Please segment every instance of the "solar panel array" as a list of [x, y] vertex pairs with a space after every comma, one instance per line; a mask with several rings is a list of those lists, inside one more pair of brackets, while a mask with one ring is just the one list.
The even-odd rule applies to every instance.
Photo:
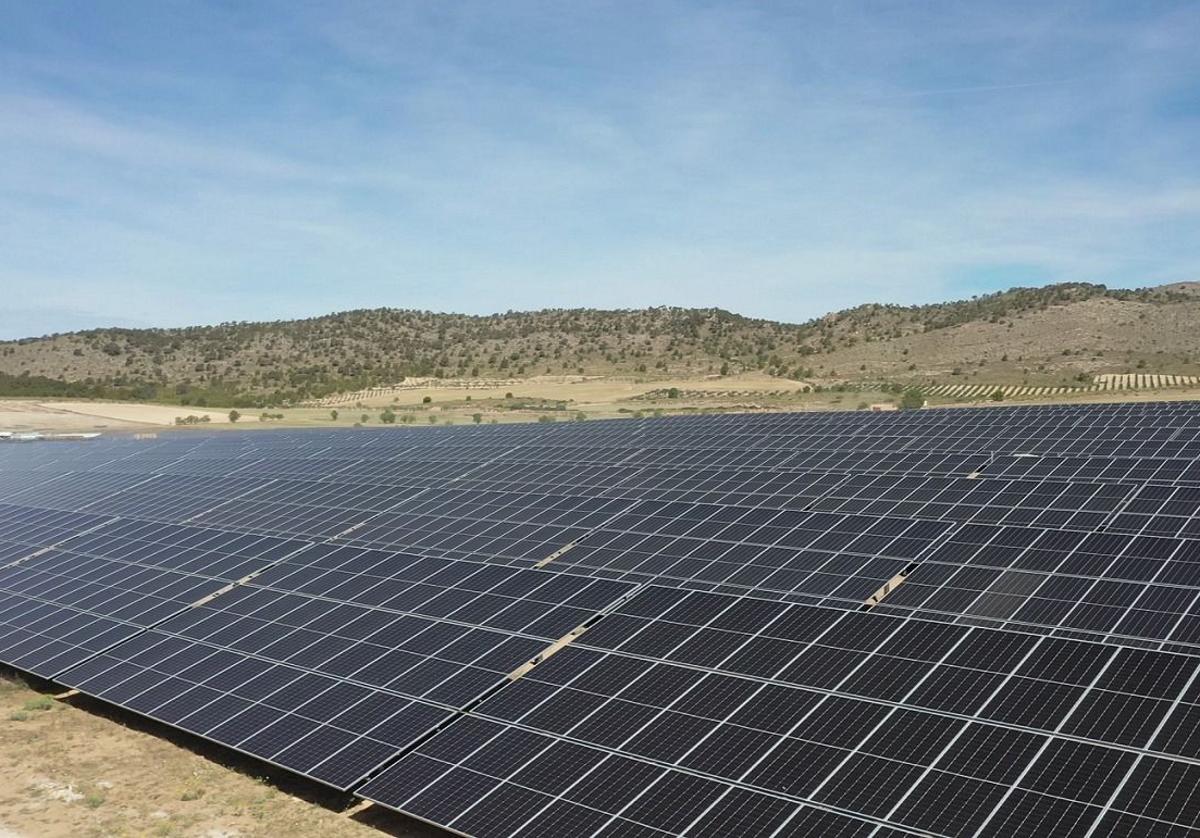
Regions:
[[0, 661], [464, 836], [612, 836], [1187, 835], [1200, 829], [1200, 406], [1178, 403], [859, 413], [769, 414], [464, 428], [198, 433], [0, 447]]

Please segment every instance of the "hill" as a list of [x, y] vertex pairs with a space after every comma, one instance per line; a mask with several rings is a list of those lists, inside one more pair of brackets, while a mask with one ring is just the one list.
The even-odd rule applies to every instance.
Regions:
[[356, 310], [303, 320], [226, 324], [169, 329], [99, 329], [0, 342], [0, 395], [31, 397], [106, 397], [201, 405], [259, 406], [292, 402], [399, 382], [406, 378], [501, 379], [553, 374], [679, 378], [761, 371], [779, 378], [826, 384], [933, 384], [978, 381], [1049, 385], [1087, 380], [1100, 373], [1146, 372], [1200, 375], [1200, 282], [1179, 284], [1127, 291], [1090, 284], [1065, 284], [1011, 290], [957, 301], [921, 306], [863, 305], [797, 325], [750, 318], [719, 309], [551, 310], [472, 316], [397, 309]]

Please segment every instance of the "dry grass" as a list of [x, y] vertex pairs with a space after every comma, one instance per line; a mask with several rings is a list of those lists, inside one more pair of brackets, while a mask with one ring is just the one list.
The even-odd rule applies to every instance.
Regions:
[[845, 379], [870, 378], [950, 384], [979, 384], [1052, 386], [1070, 384], [1079, 373], [1168, 373], [1182, 375], [1200, 375], [1200, 302], [1163, 305], [1100, 298], [1020, 314], [994, 322], [978, 321], [885, 341], [863, 342], [812, 357], [811, 364], [817, 376]]
[[446, 833], [382, 810], [354, 820], [340, 813], [356, 800], [195, 739], [83, 697], [60, 702], [8, 676], [0, 679], [0, 836], [7, 838], [85, 838], [92, 836], [173, 836], [203, 838], [276, 838], [371, 838], [385, 834], [415, 838], [434, 838]]

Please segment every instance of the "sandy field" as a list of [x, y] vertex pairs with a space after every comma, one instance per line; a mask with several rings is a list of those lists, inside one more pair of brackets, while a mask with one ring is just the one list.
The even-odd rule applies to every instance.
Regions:
[[605, 405], [653, 391], [673, 388], [714, 391], [740, 390], [745, 391], [763, 391], [796, 390], [802, 386], [801, 382], [777, 378], [760, 373], [694, 378], [652, 379], [614, 376], [586, 378], [559, 376], [536, 376], [516, 383], [494, 388], [459, 388], [433, 387], [396, 391], [383, 396], [363, 398], [362, 403], [368, 406], [403, 405], [420, 404], [426, 395], [435, 400], [462, 400], [469, 395], [475, 401], [503, 398], [508, 391], [519, 397], [571, 400], [574, 406], [585, 410], [588, 406]]
[[113, 402], [98, 402], [40, 401], [0, 399], [0, 430], [15, 431], [81, 431], [135, 429], [150, 426], [174, 426], [176, 417], [191, 415], [210, 415], [210, 424], [228, 423], [228, 410]]

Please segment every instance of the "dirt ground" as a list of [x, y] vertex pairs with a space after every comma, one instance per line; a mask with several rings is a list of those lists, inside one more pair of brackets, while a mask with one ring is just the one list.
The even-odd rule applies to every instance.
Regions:
[[507, 391], [524, 398], [564, 399], [581, 409], [606, 406], [653, 391], [674, 388], [716, 392], [735, 390], [748, 391], [763, 391], [798, 390], [802, 383], [756, 373], [738, 375], [689, 378], [670, 378], [654, 379], [619, 376], [594, 377], [562, 376], [536, 376], [517, 383], [495, 388], [474, 388], [469, 390], [433, 387], [399, 391], [391, 395], [364, 399], [363, 403], [369, 406], [384, 406], [388, 404], [411, 405], [420, 404], [425, 396], [435, 399], [458, 400], [470, 395], [474, 401], [503, 398]]
[[[841, 399], [809, 399], [812, 405], [798, 402], [801, 383], [753, 373], [735, 376], [644, 380], [620, 377], [591, 378], [539, 376], [499, 388], [469, 390], [455, 387], [436, 387], [408, 390], [348, 403], [318, 407], [273, 408], [266, 412], [244, 407], [236, 426], [228, 422], [228, 409], [208, 409], [137, 403], [0, 399], [0, 431], [34, 431], [57, 432], [88, 431], [114, 432], [148, 430], [175, 426], [175, 417], [191, 414], [210, 416], [210, 422], [192, 427], [203, 429], [291, 427], [349, 427], [357, 423], [372, 426], [379, 424], [379, 412], [387, 407], [412, 414], [417, 424], [471, 424], [478, 413], [484, 422], [530, 422], [548, 414], [561, 422], [582, 413], [588, 418], [624, 417], [635, 411], [698, 409], [728, 406], [804, 409], [820, 408], [818, 402], [836, 405]], [[691, 398], [655, 398], [647, 394], [665, 394], [671, 387], [695, 395]], [[517, 407], [505, 397], [509, 392], [528, 407]], [[545, 405], [563, 401], [565, 409], [555, 411]], [[786, 393], [785, 404], [770, 393]], [[854, 393], [843, 398], [857, 400]]]
[[189, 415], [209, 415], [211, 423], [228, 423], [228, 410], [205, 409], [151, 404], [137, 404], [113, 402], [9, 400], [0, 398], [0, 430], [65, 432], [139, 429], [154, 426], [174, 426], [176, 418]]
[[11, 672], [0, 672], [0, 838], [87, 838], [105, 836], [204, 838], [372, 838], [388, 834], [405, 838], [443, 838], [448, 834], [375, 806], [351, 817], [343, 813], [359, 801], [202, 741], [81, 696], [60, 702], [16, 679]]
[[[431, 387], [398, 391], [335, 405], [241, 410], [240, 422], [229, 423], [227, 409], [209, 409], [138, 403], [0, 399], [0, 431], [101, 432], [154, 431], [175, 426], [176, 416], [208, 414], [211, 422], [189, 427], [207, 429], [259, 429], [277, 427], [377, 427], [385, 407], [416, 425], [531, 422], [544, 417], [557, 421], [626, 417], [632, 415], [667, 415], [714, 410], [757, 411], [853, 410], [896, 401], [896, 394], [876, 391], [804, 392], [805, 383], [754, 373], [736, 375], [683, 378], [642, 379], [618, 376], [596, 377], [538, 376], [496, 388]], [[1200, 390], [1169, 388], [1096, 392], [1005, 399], [1005, 404], [1031, 404], [1200, 399]], [[967, 406], [981, 403], [930, 397], [929, 406]], [[667, 395], [672, 389], [678, 390], [676, 399]]]

